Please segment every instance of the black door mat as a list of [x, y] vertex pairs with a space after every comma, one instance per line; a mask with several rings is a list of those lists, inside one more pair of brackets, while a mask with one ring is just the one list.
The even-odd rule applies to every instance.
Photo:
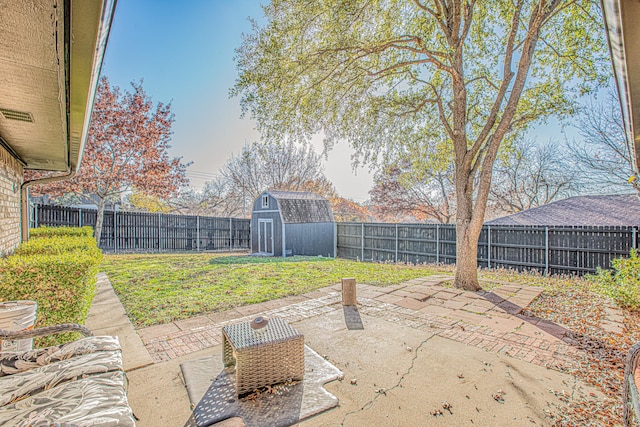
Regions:
[[338, 399], [323, 388], [324, 384], [342, 377], [342, 372], [307, 346], [305, 346], [305, 373], [303, 381], [289, 384], [280, 384], [239, 400], [235, 394], [235, 372], [231, 369], [224, 369], [220, 355], [184, 362], [181, 366], [190, 401], [195, 406], [192, 415], [185, 426], [202, 427], [211, 425], [229, 418], [241, 417], [247, 427], [273, 426], [278, 427], [289, 426], [338, 405]]

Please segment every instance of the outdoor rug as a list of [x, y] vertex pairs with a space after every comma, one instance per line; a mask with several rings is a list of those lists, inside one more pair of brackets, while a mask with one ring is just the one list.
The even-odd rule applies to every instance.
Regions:
[[338, 405], [338, 399], [323, 388], [324, 384], [342, 377], [342, 372], [311, 349], [305, 345], [305, 373], [303, 381], [290, 384], [281, 384], [274, 386], [272, 392], [266, 392], [251, 398], [238, 399], [235, 393], [235, 374], [233, 369], [224, 369], [220, 355], [208, 357], [183, 363], [181, 367], [190, 401], [195, 406], [192, 415], [184, 427], [202, 427], [211, 425], [229, 418], [241, 417], [247, 427], [256, 427], [269, 426], [280, 427], [289, 426]]

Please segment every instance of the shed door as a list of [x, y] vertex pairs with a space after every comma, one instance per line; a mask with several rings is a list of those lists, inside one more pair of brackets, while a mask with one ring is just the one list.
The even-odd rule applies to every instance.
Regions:
[[273, 244], [273, 219], [258, 219], [258, 252], [274, 255]]

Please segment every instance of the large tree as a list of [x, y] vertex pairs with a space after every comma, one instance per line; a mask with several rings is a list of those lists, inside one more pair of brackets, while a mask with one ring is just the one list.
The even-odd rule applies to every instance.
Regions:
[[146, 94], [141, 83], [132, 83], [133, 90], [121, 92], [119, 87], [110, 85], [108, 78], [102, 77], [99, 83], [81, 165], [76, 175], [71, 179], [33, 187], [32, 194], [47, 194], [58, 196], [69, 193], [98, 198], [98, 211], [94, 237], [100, 242], [105, 204], [110, 199], [119, 198], [121, 194], [135, 189], [147, 195], [166, 198], [177, 192], [179, 188], [188, 182], [185, 176], [186, 165], [181, 163], [181, 158], [170, 158], [168, 152], [174, 118], [169, 104], [158, 103], [154, 106], [152, 99]]
[[517, 145], [501, 154], [496, 164], [489, 202], [498, 212], [515, 213], [571, 196], [579, 191], [578, 175], [559, 142], [553, 140], [541, 145], [530, 139], [518, 140]]
[[245, 207], [250, 207], [253, 202], [264, 190], [312, 191], [329, 198], [334, 195], [333, 186], [324, 174], [321, 158], [309, 144], [304, 144], [271, 142], [264, 144], [254, 143], [245, 144], [240, 155], [233, 155], [221, 169], [221, 174], [227, 182], [232, 184], [238, 197], [242, 198]]
[[183, 189], [177, 197], [171, 199], [168, 203], [172, 211], [180, 214], [187, 215], [217, 216], [222, 217], [238, 217], [243, 215], [243, 201], [241, 189], [237, 187], [225, 177], [221, 175], [214, 179], [206, 182], [201, 190], [191, 189]]
[[341, 1], [274, 0], [263, 8], [267, 19], [262, 27], [257, 24], [237, 51], [238, 80], [231, 93], [240, 96], [244, 111], [252, 113], [265, 140], [287, 136], [301, 140], [322, 132], [328, 147], [341, 140], [348, 140], [363, 161], [375, 163], [379, 158], [409, 144], [431, 141], [450, 144], [455, 170], [457, 252], [456, 287], [473, 290], [479, 289], [477, 278], [477, 246], [490, 190], [493, 165], [503, 139], [511, 132], [523, 131], [532, 123], [550, 116], [561, 116], [573, 113], [575, 98], [605, 79], [599, 73], [610, 73], [599, 3], [592, 0], [515, 0], [511, 1], [433, 0]]
[[578, 126], [578, 131], [581, 138], [574, 139], [569, 144], [570, 150], [574, 157], [575, 167], [579, 172], [579, 177], [582, 187], [588, 191], [609, 193], [614, 192], [628, 191], [632, 188], [628, 182], [629, 177], [635, 174], [633, 164], [633, 152], [626, 139], [624, 124], [622, 119], [619, 99], [615, 92], [610, 92], [600, 101], [594, 100], [588, 104], [579, 115]]

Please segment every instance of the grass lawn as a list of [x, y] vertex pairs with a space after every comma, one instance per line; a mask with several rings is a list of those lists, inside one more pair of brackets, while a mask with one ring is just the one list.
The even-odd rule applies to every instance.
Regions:
[[439, 272], [430, 267], [368, 263], [340, 259], [295, 257], [286, 259], [210, 254], [138, 254], [134, 255], [105, 255], [102, 270], [106, 272], [127, 312], [128, 317], [136, 327], [143, 327], [191, 317], [204, 312], [221, 311], [234, 307], [300, 294], [338, 283], [344, 277], [354, 277], [357, 282], [382, 286], [400, 283], [414, 278], [427, 276]]

